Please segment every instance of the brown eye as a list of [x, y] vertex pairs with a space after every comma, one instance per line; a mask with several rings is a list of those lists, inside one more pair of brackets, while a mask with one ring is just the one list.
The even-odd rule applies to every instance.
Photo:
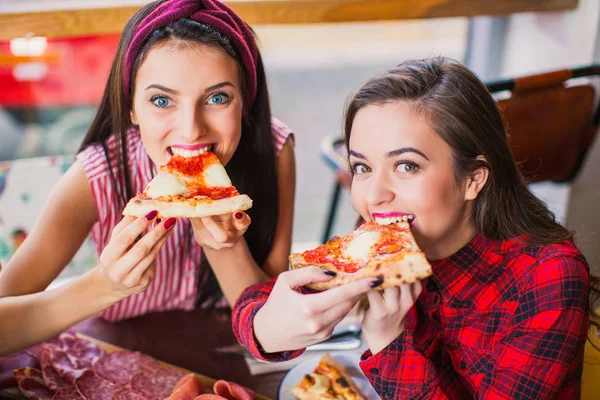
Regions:
[[407, 173], [413, 173], [417, 171], [418, 167], [419, 166], [415, 163], [411, 162], [401, 162], [397, 164], [396, 168], [398, 172]]
[[367, 166], [364, 164], [357, 164], [353, 166], [353, 168], [354, 174], [359, 175], [371, 172], [371, 169]]

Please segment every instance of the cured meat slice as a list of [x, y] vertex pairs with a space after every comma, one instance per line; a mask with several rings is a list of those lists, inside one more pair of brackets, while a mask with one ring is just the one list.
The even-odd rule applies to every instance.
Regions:
[[173, 391], [167, 400], [194, 400], [198, 396], [207, 392], [206, 387], [197, 379], [196, 375], [192, 373], [185, 376], [178, 382]]
[[82, 369], [77, 368], [73, 363], [67, 352], [59, 348], [51, 348], [50, 361], [52, 365], [58, 374], [66, 381], [71, 384], [74, 384], [75, 380], [81, 376], [87, 369], [84, 368]]
[[113, 394], [112, 400], [146, 400], [145, 398], [141, 396], [136, 393], [131, 389], [127, 387], [119, 389], [114, 395]]
[[150, 357], [137, 352], [121, 351], [116, 351], [105, 356], [97, 361], [93, 368], [97, 375], [119, 386], [123, 386], [130, 383], [133, 375], [142, 370], [151, 370], [158, 367], [157, 361]]
[[68, 354], [69, 358], [76, 369], [84, 369], [91, 368], [97, 360], [104, 356], [104, 351], [99, 346], [92, 342], [81, 339], [69, 333], [62, 333], [59, 337], [62, 343], [62, 349]]
[[159, 366], [159, 367], [152, 370], [139, 372], [134, 375], [131, 382], [132, 389], [137, 393], [151, 400], [162, 400], [168, 398], [177, 384], [187, 373], [182, 370]]
[[75, 386], [71, 386], [60, 389], [56, 392], [52, 398], [52, 400], [85, 400], [79, 393], [76, 388]]
[[49, 347], [47, 347], [41, 352], [39, 360], [44, 380], [49, 389], [55, 392], [66, 386], [70, 386], [70, 384], [61, 377], [55, 369], [51, 362], [51, 355], [52, 349]]
[[22, 369], [27, 367], [36, 368], [40, 366], [36, 358], [31, 355], [26, 351], [19, 352], [0, 357], [0, 389], [3, 388], [16, 387], [17, 382], [13, 373], [13, 370], [18, 369]]
[[235, 383], [222, 380], [216, 381], [213, 387], [213, 391], [218, 395], [223, 397], [229, 400], [253, 400], [257, 397], [254, 392], [240, 385]]
[[13, 372], [20, 390], [24, 396], [31, 400], [52, 400], [53, 393], [46, 385], [43, 379], [42, 372], [38, 369], [27, 367], [26, 368], [15, 370]]
[[97, 376], [93, 370], [87, 370], [80, 377], [76, 379], [75, 384], [78, 392], [87, 400], [102, 400], [111, 399], [118, 389], [117, 386]]

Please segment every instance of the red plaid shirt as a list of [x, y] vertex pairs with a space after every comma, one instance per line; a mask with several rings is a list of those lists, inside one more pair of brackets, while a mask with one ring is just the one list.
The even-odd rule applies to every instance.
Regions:
[[[432, 263], [434, 275], [423, 283], [423, 291], [410, 313], [405, 331], [383, 350], [373, 356], [369, 350], [363, 354], [360, 366], [382, 399], [461, 399], [474, 398], [497, 399], [578, 399], [580, 395], [584, 347], [588, 329], [589, 269], [583, 256], [571, 242], [527, 249], [519, 240], [493, 241], [477, 235], [468, 245], [449, 258]], [[247, 288], [233, 309], [233, 327], [239, 341], [259, 358], [274, 361], [297, 357], [303, 350], [273, 354], [262, 354], [253, 335], [253, 317], [266, 300], [275, 283], [272, 281]]]

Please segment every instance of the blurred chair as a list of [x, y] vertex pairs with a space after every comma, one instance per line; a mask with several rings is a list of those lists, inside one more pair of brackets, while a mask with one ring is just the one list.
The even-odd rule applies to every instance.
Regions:
[[[596, 89], [588, 82], [579, 82], [575, 79], [600, 75], [600, 65], [563, 70], [495, 82], [487, 84], [489, 90], [498, 96], [507, 91], [510, 97], [497, 100], [504, 117], [509, 137], [511, 148], [522, 173], [529, 183], [545, 181], [560, 182], [570, 182], [575, 178], [595, 137], [600, 120], [600, 106], [594, 106]], [[324, 229], [321, 239], [323, 243], [330, 238], [335, 219], [342, 188], [349, 188], [351, 180], [348, 170], [345, 145], [342, 138], [327, 137], [323, 140], [321, 146], [321, 155], [326, 162], [336, 173], [336, 181], [331, 198]]]

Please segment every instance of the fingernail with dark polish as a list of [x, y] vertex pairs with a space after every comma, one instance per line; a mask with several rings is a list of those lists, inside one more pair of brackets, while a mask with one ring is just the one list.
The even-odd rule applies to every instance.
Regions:
[[374, 280], [370, 283], [370, 287], [373, 288], [380, 286], [384, 281], [383, 277], [381, 276], [380, 276]]
[[170, 229], [176, 223], [176, 219], [174, 218], [167, 218], [169, 219], [165, 220], [164, 225], [165, 229]]
[[146, 219], [149, 221], [153, 220], [156, 216], [157, 216], [158, 212], [157, 210], [153, 210], [146, 215]]
[[335, 277], [336, 275], [337, 277], [337, 273], [334, 271], [329, 270], [325, 269], [324, 268], [323, 273], [329, 276]]
[[235, 218], [239, 220], [243, 218], [243, 214], [240, 212], [236, 212], [234, 215]]
[[155, 222], [157, 223], [155, 224], [159, 224], [161, 221], [160, 217], [159, 219], [158, 217]]

